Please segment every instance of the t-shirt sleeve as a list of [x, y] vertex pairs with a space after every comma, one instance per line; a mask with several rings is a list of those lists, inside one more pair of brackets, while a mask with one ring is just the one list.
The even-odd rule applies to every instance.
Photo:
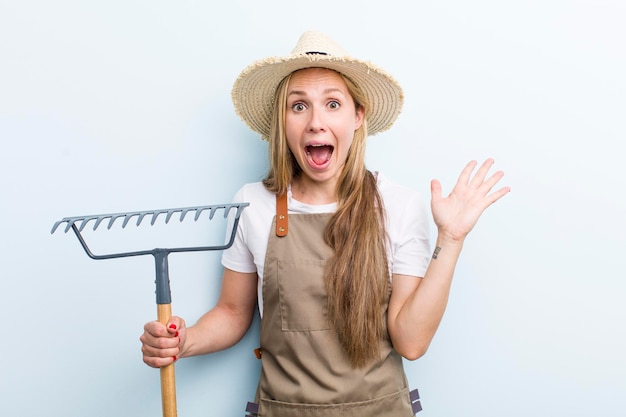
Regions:
[[430, 260], [430, 215], [426, 203], [418, 192], [407, 192], [394, 201], [395, 206], [390, 215], [394, 217], [390, 219], [389, 223], [393, 257], [392, 262], [392, 273], [420, 277], [424, 276]]
[[[248, 247], [247, 240], [247, 233], [249, 217], [246, 213], [251, 208], [248, 205], [241, 213], [239, 222], [233, 243], [231, 247], [223, 251], [222, 256], [222, 264], [224, 267], [237, 272], [246, 273], [256, 272], [256, 267], [253, 256]], [[232, 202], [237, 203], [247, 202], [244, 188], [241, 188], [235, 195]], [[234, 209], [229, 215], [226, 233], [226, 240], [229, 240], [234, 222]]]

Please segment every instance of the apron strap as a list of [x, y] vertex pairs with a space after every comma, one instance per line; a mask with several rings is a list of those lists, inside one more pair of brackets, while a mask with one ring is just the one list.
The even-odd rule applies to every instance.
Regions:
[[245, 417], [257, 417], [258, 415], [259, 407], [257, 403], [248, 402], [246, 408], [246, 412]]
[[422, 411], [422, 407], [420, 402], [420, 398], [419, 394], [418, 389], [413, 389], [415, 390], [410, 391], [410, 398], [412, 405], [412, 410], [414, 414], [416, 414], [421, 411]]
[[279, 237], [283, 237], [287, 235], [288, 231], [288, 213], [287, 194], [286, 192], [281, 195], [276, 195], [276, 235]]

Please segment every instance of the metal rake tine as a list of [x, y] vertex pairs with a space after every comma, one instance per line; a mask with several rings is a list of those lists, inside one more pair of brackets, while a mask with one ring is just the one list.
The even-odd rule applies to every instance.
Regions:
[[[213, 219], [214, 216], [218, 208], [226, 208], [226, 206], [212, 206], [210, 214], [209, 219]], [[225, 218], [227, 215], [227, 210], [225, 210]]]
[[76, 221], [80, 221], [79, 231], [82, 232], [83, 230], [91, 220], [96, 220], [95, 224], [94, 222], [93, 230], [96, 230], [102, 220], [101, 217], [103, 216], [88, 216], [81, 219], [82, 218], [77, 218]]
[[245, 203], [241, 204], [233, 204], [227, 207], [225, 211], [224, 217], [226, 218], [229, 214], [232, 209], [236, 207], [237, 211], [235, 215], [235, 218], [239, 218], [241, 213], [245, 207], [247, 207], [248, 203]]
[[77, 218], [76, 217], [75, 222], [80, 222], [80, 226], [78, 226], [79, 231], [81, 231], [81, 233], [89, 221], [95, 217], [90, 216], [90, 217]]
[[236, 218], [239, 218], [244, 209], [249, 205], [248, 203], [244, 203], [237, 206], [237, 209]]
[[165, 221], [166, 224], [168, 224], [170, 220], [174, 213], [175, 213], [182, 210], [179, 209], [170, 209], [169, 211], [168, 209], [167, 215]]
[[[94, 231], [98, 228], [102, 221], [104, 220], [109, 216], [99, 216], [96, 221], [93, 228]], [[110, 229], [110, 226], [109, 227]]]
[[110, 229], [118, 218], [124, 218], [122, 225], [122, 228], [125, 228], [128, 223], [134, 214], [135, 213], [131, 214], [124, 214], [110, 215], [111, 219], [108, 225], [107, 229]]
[[194, 221], [195, 220], [197, 221], [201, 215], [203, 211], [208, 210], [210, 210], [209, 219], [210, 221], [213, 217], [213, 215], [215, 208], [214, 206], [209, 206], [207, 207], [199, 207], [197, 210]]
[[169, 211], [164, 209], [165, 210], [155, 210], [153, 213], [151, 221], [151, 225], [154, 225], [157, 219], [160, 214], [166, 213]]
[[194, 221], [196, 221], [198, 220], [202, 213], [206, 208], [202, 207], [200, 207], [195, 210], [196, 212], [195, 216], [194, 217]]
[[185, 208], [187, 209], [182, 209], [180, 217], [180, 222], [182, 222], [187, 214], [187, 213], [191, 211], [196, 210], [195, 208]]
[[217, 206], [212, 206], [211, 209], [209, 216], [209, 219], [212, 220], [216, 212], [220, 209], [225, 209], [224, 218], [226, 218], [228, 213], [227, 207], [229, 206], [223, 205], [219, 205]]
[[82, 221], [80, 228], [81, 232], [85, 225], [85, 218], [77, 217], [67, 217], [65, 218], [64, 218], [59, 221], [55, 222], [51, 231], [52, 235], [62, 223], [67, 223], [63, 233], [67, 233], [77, 221]]
[[76, 220], [69, 218], [71, 219], [67, 219], [67, 225], [64, 232], [66, 233], [71, 229], [74, 224]]
[[50, 233], [53, 234], [54, 234], [54, 233], [58, 227], [63, 221], [64, 220], [59, 220], [61, 221], [56, 221], [53, 226]]
[[[55, 234], [54, 233], [61, 224], [67, 221], [67, 219], [65, 218], [61, 220], [55, 222], [51, 230], [51, 234]], [[66, 229], [65, 232], [66, 232], [70, 229]]]
[[150, 223], [150, 225], [154, 225], [160, 213], [162, 212], [158, 211], [154, 211], [156, 212], [153, 212], [152, 217]]
[[138, 219], [136, 225], [136, 226], [140, 226], [141, 222], [142, 222], [146, 215], [150, 214], [152, 212], [145, 211], [147, 212], [141, 212], [135, 213], [138, 215]]

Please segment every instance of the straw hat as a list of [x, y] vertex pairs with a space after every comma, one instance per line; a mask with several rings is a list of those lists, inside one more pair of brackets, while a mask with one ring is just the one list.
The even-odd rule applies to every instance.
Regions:
[[313, 67], [321, 67], [334, 70], [345, 75], [364, 92], [370, 104], [366, 114], [369, 134], [373, 135], [390, 128], [400, 113], [403, 102], [403, 91], [394, 78], [381, 69], [368, 62], [350, 57], [347, 52], [326, 35], [315, 31], [308, 31], [302, 34], [296, 46], [288, 56], [267, 58], [256, 62], [244, 69], [234, 83], [232, 97], [236, 112], [251, 129], [261, 134], [264, 140], [268, 140], [270, 130], [272, 110], [276, 90], [281, 80], [296, 70]]

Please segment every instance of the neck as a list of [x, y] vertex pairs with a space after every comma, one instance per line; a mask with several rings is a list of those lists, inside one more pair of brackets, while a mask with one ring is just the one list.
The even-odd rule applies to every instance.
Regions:
[[322, 183], [313, 181], [305, 177], [299, 177], [293, 181], [291, 189], [293, 198], [305, 204], [317, 205], [333, 203], [337, 201], [336, 188], [336, 181]]

